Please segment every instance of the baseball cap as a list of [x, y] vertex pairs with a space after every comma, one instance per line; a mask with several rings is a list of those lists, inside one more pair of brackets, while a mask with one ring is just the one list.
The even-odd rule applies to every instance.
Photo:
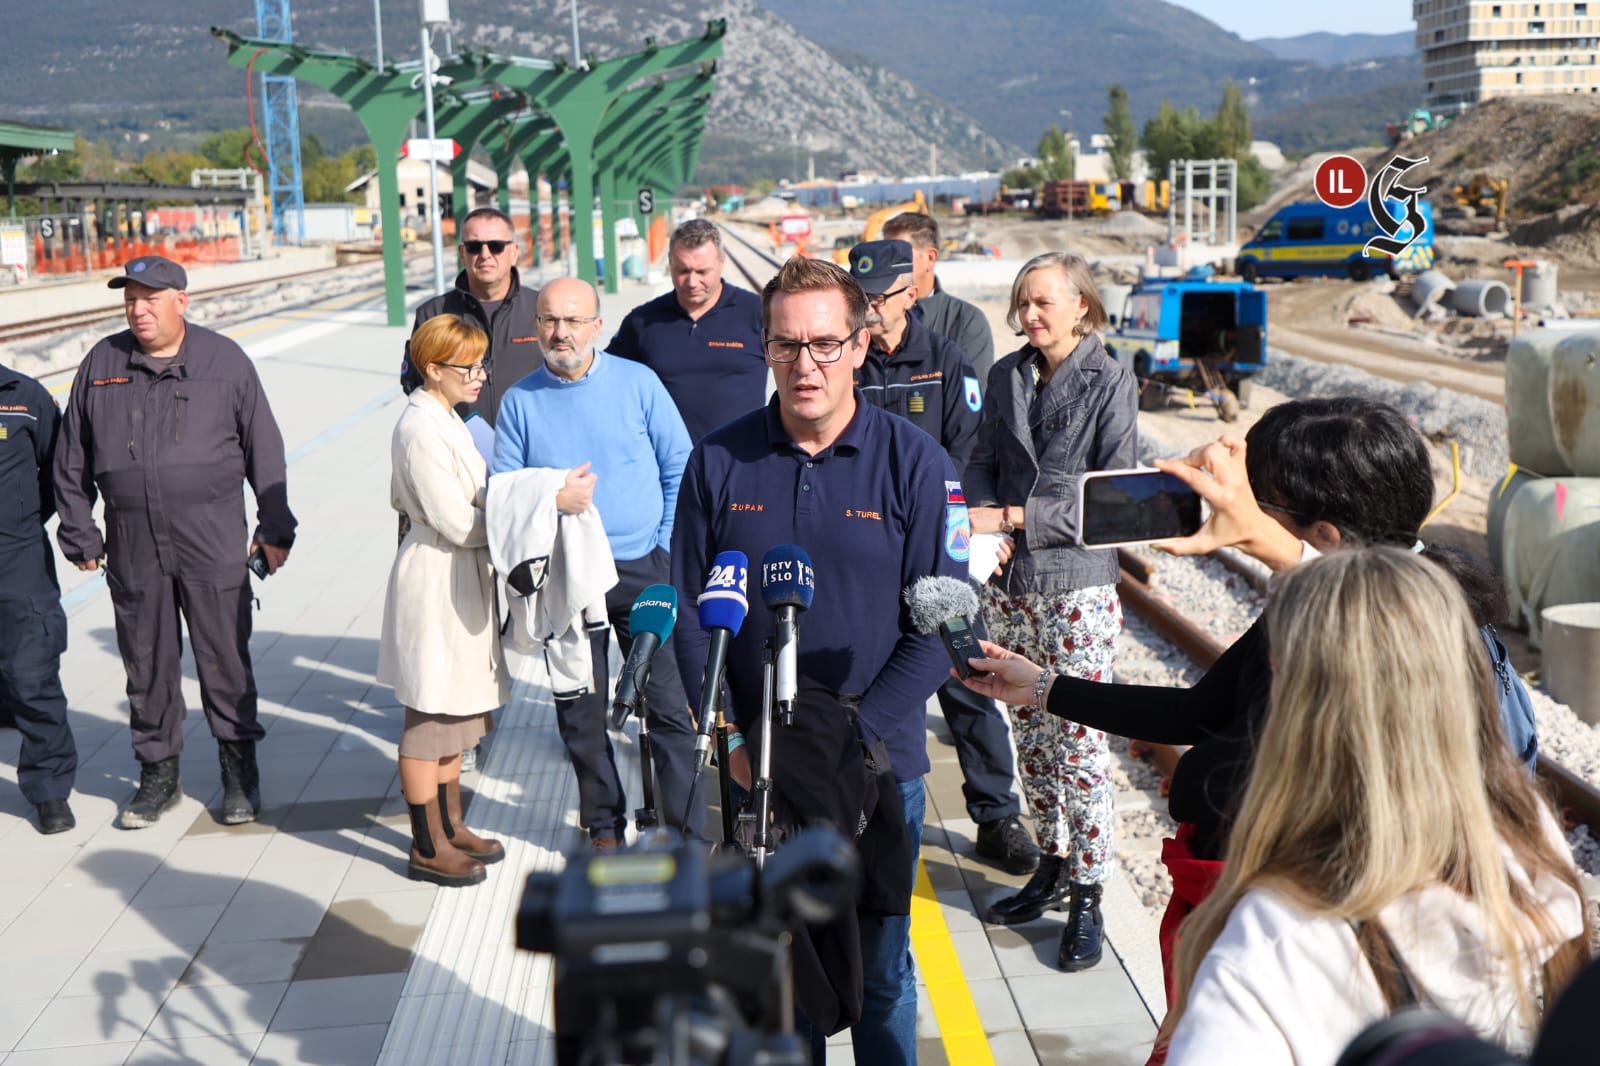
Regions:
[[124, 264], [124, 274], [108, 280], [108, 287], [114, 289], [124, 288], [129, 282], [135, 282], [153, 289], [173, 289], [186, 292], [187, 284], [187, 274], [182, 266], [162, 256], [150, 255], [135, 258]]
[[878, 295], [895, 288], [897, 279], [913, 271], [913, 252], [911, 243], [903, 240], [878, 240], [859, 243], [852, 248], [849, 254], [850, 273], [868, 295]]

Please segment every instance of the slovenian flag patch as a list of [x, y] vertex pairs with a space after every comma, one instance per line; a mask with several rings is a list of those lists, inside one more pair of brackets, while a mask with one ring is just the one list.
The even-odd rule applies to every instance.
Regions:
[[947, 505], [965, 505], [964, 493], [961, 484], [957, 482], [945, 481], [945, 486], [947, 497]]

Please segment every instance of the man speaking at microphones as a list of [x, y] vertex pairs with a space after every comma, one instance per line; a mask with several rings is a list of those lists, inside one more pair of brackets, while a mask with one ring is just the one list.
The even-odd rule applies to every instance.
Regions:
[[[831, 263], [796, 257], [785, 264], [763, 292], [764, 351], [778, 390], [772, 403], [708, 434], [691, 452], [678, 497], [672, 542], [673, 583], [682, 591], [698, 589], [718, 552], [742, 551], [753, 563], [781, 544], [802, 547], [814, 566], [814, 599], [797, 621], [799, 698], [793, 726], [774, 726], [774, 766], [783, 763], [786, 739], [816, 729], [820, 718], [888, 760], [903, 811], [904, 851], [911, 868], [892, 871], [906, 891], [900, 906], [858, 907], [864, 994], [852, 1032], [856, 1062], [915, 1063], [916, 992], [908, 936], [908, 898], [924, 813], [925, 704], [947, 675], [949, 660], [937, 636], [914, 633], [901, 595], [916, 579], [930, 575], [961, 576], [966, 570], [968, 528], [965, 506], [948, 498], [946, 483], [958, 482], [952, 462], [936, 441], [911, 423], [865, 403], [852, 381], [868, 352], [867, 297], [849, 274]], [[752, 609], [729, 649], [726, 672], [732, 717], [747, 734], [760, 716], [762, 693], [761, 646], [775, 630], [775, 612]], [[695, 697], [707, 651], [689, 591], [684, 592], [677, 639], [681, 673]], [[807, 782], [815, 795], [787, 797], [795, 807], [826, 807], [838, 782], [818, 775]], [[816, 1050], [827, 1033], [854, 1019], [817, 1013], [801, 991]], [[837, 715], [811, 715], [807, 702], [819, 691], [831, 694]]]

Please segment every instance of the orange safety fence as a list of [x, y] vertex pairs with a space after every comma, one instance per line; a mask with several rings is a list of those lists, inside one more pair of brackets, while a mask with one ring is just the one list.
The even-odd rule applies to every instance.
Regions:
[[158, 243], [124, 239], [107, 239], [103, 247], [84, 252], [76, 249], [64, 252], [54, 250], [47, 256], [45, 243], [42, 237], [35, 235], [32, 271], [37, 275], [71, 275], [103, 270], [115, 270], [130, 259], [147, 255], [161, 255], [187, 266], [236, 262], [241, 259], [239, 237], [227, 237], [209, 240], [181, 240]]

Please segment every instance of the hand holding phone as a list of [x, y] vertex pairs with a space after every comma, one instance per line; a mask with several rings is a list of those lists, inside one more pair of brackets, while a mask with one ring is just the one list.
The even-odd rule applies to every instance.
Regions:
[[258, 545], [248, 558], [247, 563], [248, 568], [264, 581], [270, 574], [270, 570], [264, 549]]

